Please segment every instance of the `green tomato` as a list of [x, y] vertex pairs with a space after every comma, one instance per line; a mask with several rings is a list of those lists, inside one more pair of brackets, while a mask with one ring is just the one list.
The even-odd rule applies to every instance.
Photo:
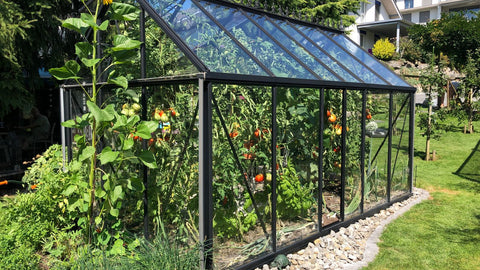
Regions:
[[135, 103], [130, 107], [136, 112], [140, 111], [141, 107], [138, 103]]

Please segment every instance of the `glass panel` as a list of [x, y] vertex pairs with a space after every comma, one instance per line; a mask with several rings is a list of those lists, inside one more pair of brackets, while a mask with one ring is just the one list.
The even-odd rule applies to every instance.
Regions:
[[316, 61], [314, 57], [308, 53], [305, 49], [298, 45], [286, 35], [282, 32], [273, 24], [269, 21], [263, 16], [252, 14], [253, 19], [259, 23], [265, 30], [277, 40], [281, 41], [283, 46], [284, 46], [293, 54], [297, 57], [317, 74], [325, 80], [338, 81], [340, 80], [337, 78], [320, 63]]
[[[173, 42], [161, 29], [158, 25], [154, 23], [151, 17], [146, 17], [146, 24], [147, 26], [145, 30], [146, 34], [146, 40], [145, 44], [146, 46], [147, 78], [176, 75], [191, 74], [198, 72], [194, 65], [190, 61], [176, 46]], [[136, 68], [130, 70], [132, 71], [136, 71], [135, 78], [140, 78], [140, 61], [135, 61]]]
[[323, 142], [324, 146], [323, 153], [323, 193], [322, 226], [326, 226], [336, 222], [340, 221], [341, 189], [341, 152], [342, 148], [341, 139], [342, 98], [342, 94], [341, 90], [329, 90], [325, 90], [325, 104], [324, 121]]
[[277, 161], [279, 165], [277, 180], [277, 243], [280, 248], [318, 232], [318, 201], [317, 197], [318, 183], [318, 160], [319, 154], [318, 145], [319, 123], [319, 89], [278, 88], [278, 95], [277, 118], [278, 128], [278, 135], [277, 139], [278, 149]]
[[404, 86], [409, 86], [408, 84], [386, 67], [380, 63], [371, 55], [359, 47], [345, 36], [333, 33], [329, 36], [344, 48], [360, 60], [360, 61], [374, 70], [387, 81], [393, 85]]
[[306, 35], [310, 38], [319, 46], [326, 51], [335, 59], [340, 62], [352, 72], [360, 78], [366, 83], [379, 84], [387, 84], [377, 76], [370, 71], [366, 66], [359, 62], [350, 55], [345, 51], [335, 44], [330, 40], [322, 33], [318, 30], [310, 27], [302, 26], [297, 27]]
[[392, 128], [392, 170], [391, 174], [392, 178], [391, 187], [391, 198], [395, 198], [404, 194], [408, 191], [409, 163], [409, 121], [410, 117], [409, 94], [394, 94], [393, 106], [394, 118], [398, 115], [398, 117]]
[[367, 97], [367, 114], [370, 114], [366, 123], [366, 137], [365, 141], [366, 145], [365, 162], [365, 178], [364, 201], [364, 207], [365, 211], [387, 201], [387, 181], [388, 159], [388, 135], [387, 137], [389, 122], [389, 94], [369, 93]]
[[359, 214], [361, 199], [362, 198], [360, 157], [361, 159], [361, 134], [362, 100], [362, 95], [360, 91], [349, 90], [347, 93], [347, 110], [346, 147], [346, 160], [345, 195], [345, 218], [347, 219]]
[[340, 62], [334, 59], [329, 57], [319, 49], [312, 43], [305, 38], [296, 30], [287, 23], [279, 20], [274, 20], [277, 25], [278, 25], [285, 31], [304, 46], [307, 50], [315, 55], [320, 61], [327, 66], [346, 81], [351, 82], [360, 82], [356, 79], [339, 65]]
[[[213, 92], [223, 118], [228, 129], [226, 134], [222, 126], [220, 118], [214, 107], [212, 132], [213, 146], [213, 194], [214, 216], [214, 263], [216, 269], [234, 268], [258, 257], [272, 251], [272, 247], [270, 239], [271, 233], [271, 132], [271, 87], [247, 87], [231, 85], [214, 85]], [[236, 154], [232, 151], [227, 138], [232, 140]], [[237, 162], [241, 163], [243, 171], [237, 167]], [[249, 196], [249, 191], [253, 194], [253, 198]]]
[[218, 72], [257, 75], [267, 75], [267, 73], [258, 65], [238, 46], [213, 22], [197, 7], [189, 0], [177, 1], [157, 1], [151, 0], [148, 1], [161, 17], [168, 22], [171, 28], [186, 42], [189, 47], [204, 63], [212, 72]]
[[294, 58], [289, 55], [250, 20], [246, 17], [240, 11], [201, 1], [200, 3], [229, 31], [234, 35], [237, 40], [244, 46], [269, 69], [273, 72], [275, 76], [282, 77], [300, 78], [309, 79], [316, 79], [313, 75], [299, 64]]

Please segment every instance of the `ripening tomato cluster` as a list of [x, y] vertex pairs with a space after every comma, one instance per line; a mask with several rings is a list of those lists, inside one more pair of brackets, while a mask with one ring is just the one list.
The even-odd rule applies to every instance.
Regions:
[[366, 118], [367, 120], [371, 120], [372, 118], [372, 116], [369, 109], [367, 107], [366, 112]]
[[173, 118], [178, 117], [179, 115], [177, 111], [173, 108], [169, 108], [168, 110], [164, 110], [159, 108], [154, 108], [156, 109], [152, 112], [152, 116], [154, 120], [164, 122], [169, 122], [169, 115]]

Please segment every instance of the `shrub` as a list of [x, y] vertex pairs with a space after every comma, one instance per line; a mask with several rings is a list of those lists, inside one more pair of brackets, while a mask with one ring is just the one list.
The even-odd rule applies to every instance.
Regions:
[[402, 37], [400, 41], [400, 49], [401, 57], [406, 60], [412, 62], [421, 61], [422, 59], [422, 53], [418, 45], [412, 40], [407, 37]]
[[386, 39], [381, 39], [376, 42], [373, 47], [372, 52], [374, 56], [381, 60], [385, 60], [386, 61], [391, 60], [395, 52], [395, 45], [390, 42], [385, 38]]

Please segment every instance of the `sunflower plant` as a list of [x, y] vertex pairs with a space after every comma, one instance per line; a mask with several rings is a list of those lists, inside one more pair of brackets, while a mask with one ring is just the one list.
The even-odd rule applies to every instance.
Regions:
[[[127, 74], [117, 74], [116, 67], [132, 63], [137, 55], [141, 42], [130, 37], [126, 34], [112, 34], [110, 26], [114, 20], [126, 22], [138, 19], [139, 10], [134, 6], [109, 0], [99, 0], [89, 4], [82, 0], [86, 11], [76, 18], [69, 18], [63, 21], [62, 26], [78, 33], [84, 40], [75, 44], [76, 60], [68, 60], [63, 67], [49, 69], [50, 73], [58, 80], [75, 81], [82, 90], [87, 99], [88, 113], [63, 123], [62, 126], [83, 130], [81, 134], [74, 136], [78, 152], [75, 161], [85, 168], [89, 180], [81, 179], [68, 186], [63, 193], [68, 199], [67, 209], [72, 212], [77, 211], [81, 213], [75, 222], [85, 230], [89, 244], [94, 240], [101, 244], [108, 244], [114, 242], [113, 247], [122, 247], [123, 242], [118, 235], [122, 214], [128, 205], [142, 205], [139, 196], [144, 186], [131, 167], [142, 163], [150, 168], [156, 168], [155, 158], [151, 152], [141, 147], [141, 139], [149, 140], [159, 124], [152, 121], [140, 121], [140, 117], [135, 114], [127, 115], [116, 112], [114, 104], [99, 104], [97, 97], [102, 87], [106, 85], [113, 85], [126, 91], [128, 87]], [[126, 202], [133, 198], [138, 198], [137, 203]], [[108, 9], [106, 16], [100, 16], [105, 8]], [[106, 38], [99, 42], [101, 36]]]

